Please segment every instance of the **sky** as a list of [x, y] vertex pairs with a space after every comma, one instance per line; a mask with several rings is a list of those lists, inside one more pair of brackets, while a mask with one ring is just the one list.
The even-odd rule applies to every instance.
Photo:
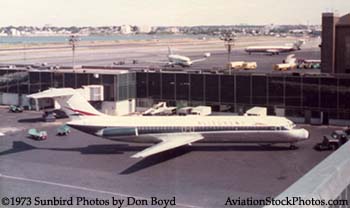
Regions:
[[18, 26], [22, 25], [31, 26], [43, 26], [47, 24], [54, 26], [107, 26], [128, 24], [135, 25], [164, 26], [183, 26], [208, 25], [261, 24], [259, 25], [272, 24], [321, 24], [321, 12], [336, 12], [341, 15], [350, 13], [350, 0], [0, 0], [0, 26], [7, 26], [11, 25]]

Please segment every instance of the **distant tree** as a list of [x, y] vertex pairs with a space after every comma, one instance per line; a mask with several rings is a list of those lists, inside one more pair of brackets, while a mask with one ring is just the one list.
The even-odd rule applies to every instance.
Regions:
[[72, 26], [66, 29], [72, 33], [72, 34], [79, 33], [80, 29], [79, 28], [75, 26]]

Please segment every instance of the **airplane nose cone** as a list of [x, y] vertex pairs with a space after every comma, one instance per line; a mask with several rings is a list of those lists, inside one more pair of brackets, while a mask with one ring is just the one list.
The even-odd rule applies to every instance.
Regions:
[[304, 140], [306, 140], [310, 138], [310, 134], [309, 131], [308, 131], [305, 129], [303, 129], [302, 135], [304, 136], [302, 136]]

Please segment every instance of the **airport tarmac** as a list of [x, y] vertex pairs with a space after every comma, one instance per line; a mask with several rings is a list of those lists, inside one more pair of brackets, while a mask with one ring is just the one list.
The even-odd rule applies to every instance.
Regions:
[[[196, 63], [185, 70], [198, 69], [202, 69], [225, 68], [228, 61], [227, 49], [226, 49], [223, 41], [218, 38], [209, 38], [211, 39], [201, 40], [196, 39], [190, 40], [172, 40], [172, 42], [164, 40], [160, 41], [140, 41], [117, 43], [119, 42], [104, 43], [84, 43], [78, 44], [75, 54], [75, 65], [109, 66], [119, 62], [125, 62], [127, 66], [147, 66], [153, 68], [158, 68], [162, 66], [167, 62], [168, 46], [172, 48], [173, 53], [184, 55], [194, 59], [202, 58], [205, 53], [209, 52], [212, 55], [205, 61]], [[44, 46], [38, 47], [34, 49], [18, 46], [13, 50], [7, 50], [0, 47], [0, 63], [23, 63], [27, 64], [46, 63], [53, 65], [72, 65], [73, 62], [71, 49], [68, 44], [60, 44], [62, 45]], [[273, 72], [272, 65], [281, 63], [288, 54], [282, 54], [271, 56], [264, 54], [256, 54], [248, 55], [244, 50], [245, 47], [252, 46], [270, 46], [291, 44], [300, 38], [292, 37], [286, 38], [278, 37], [239, 37], [236, 41], [232, 51], [230, 61], [248, 61], [257, 62], [258, 68], [255, 72]], [[320, 49], [318, 46], [321, 41], [317, 38], [307, 38], [305, 45], [301, 46], [302, 50], [293, 52], [297, 58], [308, 59], [320, 59]], [[316, 72], [319, 70], [304, 70], [307, 72]], [[139, 64], [131, 64], [135, 59]], [[180, 66], [176, 68], [182, 69]]]
[[[40, 199], [52, 199], [52, 197], [85, 197], [92, 203], [96, 198], [109, 200], [113, 197], [117, 199], [125, 199], [133, 197], [149, 200], [152, 196], [161, 199], [176, 199], [176, 206], [167, 207], [223, 207], [228, 197], [235, 198], [240, 198], [252, 197], [256, 199], [276, 196], [297, 180], [331, 153], [330, 151], [320, 152], [313, 150], [313, 146], [321, 140], [323, 135], [328, 134], [337, 127], [312, 126], [304, 125], [311, 133], [311, 139], [299, 144], [298, 150], [289, 150], [287, 146], [262, 147], [255, 145], [239, 145], [233, 144], [203, 145], [193, 144], [193, 146], [183, 147], [153, 156], [142, 160], [129, 157], [149, 146], [145, 144], [136, 144], [122, 143], [88, 135], [74, 130], [67, 136], [60, 137], [55, 135], [57, 127], [66, 120], [59, 120], [53, 123], [45, 123], [40, 121], [41, 112], [26, 111], [22, 113], [11, 113], [1, 107], [0, 112], [0, 131], [6, 134], [0, 138], [0, 188], [2, 197], [40, 197]], [[30, 127], [48, 131], [48, 139], [44, 141], [37, 141], [27, 138], [27, 131]], [[145, 205], [127, 207], [165, 207]], [[85, 206], [79, 207], [101, 207], [101, 206]]]

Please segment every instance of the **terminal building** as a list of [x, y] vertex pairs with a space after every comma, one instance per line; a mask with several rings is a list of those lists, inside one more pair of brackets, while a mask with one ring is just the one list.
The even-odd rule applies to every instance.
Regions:
[[229, 74], [222, 72], [213, 73], [204, 70], [199, 72], [181, 71], [152, 70], [139, 68], [124, 68], [110, 67], [105, 68], [83, 67], [79, 69], [35, 69], [0, 67], [0, 104], [14, 104], [28, 106], [35, 109], [49, 107], [53, 105], [50, 101], [41, 101], [41, 103], [33, 103], [24, 96], [54, 87], [59, 88], [63, 87], [80, 88], [88, 85], [103, 86], [103, 100], [90, 99], [91, 103], [102, 112], [115, 115], [124, 115], [134, 112], [137, 107], [147, 108], [161, 101], [166, 101], [168, 105], [177, 107], [207, 105], [212, 107], [213, 112], [223, 112], [241, 114], [253, 106], [267, 107], [269, 115], [285, 116], [297, 122], [319, 124], [350, 124], [350, 14], [340, 18], [329, 12], [322, 15], [323, 25], [321, 54], [322, 58], [322, 73], [318, 74], [286, 73], [246, 73], [240, 72]]
[[350, 73], [350, 14], [340, 17], [332, 13], [324, 13], [322, 16], [322, 48], [321, 52], [322, 66], [322, 72], [327, 73]]
[[92, 105], [103, 113], [114, 115], [123, 115], [135, 111], [136, 85], [136, 73], [125, 70], [120, 70], [116, 71], [99, 69], [82, 69], [42, 70], [36, 70], [18, 69], [16, 66], [16, 69], [0, 69], [0, 104], [7, 105], [13, 105], [11, 104], [25, 106], [31, 109], [39, 109], [50, 108], [54, 106], [53, 100], [40, 100], [40, 103], [34, 103], [26, 98], [26, 95], [42, 91], [51, 88], [81, 88], [85, 86], [97, 86], [87, 91], [88, 95], [86, 96]]
[[[273, 115], [285, 116], [299, 122], [327, 124], [350, 120], [350, 75], [330, 74], [315, 75], [299, 74], [267, 74], [245, 73], [223, 74], [175, 72], [163, 72], [137, 71], [114, 69], [88, 69], [62, 70], [36, 70], [0, 69], [0, 104], [16, 104], [35, 108], [35, 104], [31, 103], [25, 96], [29, 94], [45, 90], [53, 87], [58, 88], [66, 87], [75, 88], [91, 85], [103, 86], [103, 100], [90, 100], [95, 107], [105, 113], [116, 115], [124, 115], [133, 112], [136, 107], [149, 107], [161, 101], [166, 101], [168, 105], [179, 106], [187, 106], [210, 105], [214, 112], [229, 112], [241, 114], [253, 106], [268, 107], [268, 114]], [[39, 108], [52, 107], [53, 103], [41, 101], [45, 103], [39, 103]]]

